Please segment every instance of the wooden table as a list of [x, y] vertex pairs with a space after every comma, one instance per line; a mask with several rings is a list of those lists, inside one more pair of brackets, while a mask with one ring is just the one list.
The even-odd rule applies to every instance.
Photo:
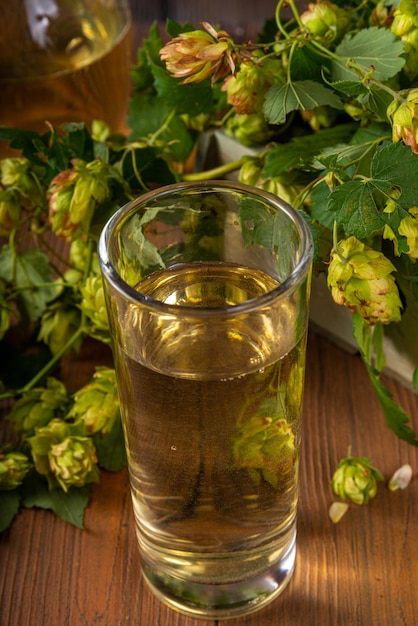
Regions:
[[[309, 340], [304, 411], [304, 427], [298, 524], [298, 554], [295, 574], [284, 593], [266, 608], [245, 618], [228, 620], [231, 626], [413, 626], [418, 621], [418, 476], [405, 491], [390, 492], [382, 483], [375, 499], [367, 507], [352, 506], [339, 524], [333, 525], [328, 518], [328, 508], [333, 499], [329, 478], [350, 444], [353, 454], [370, 457], [387, 478], [401, 465], [408, 462], [418, 472], [418, 449], [398, 440], [387, 428], [359, 356], [348, 354], [311, 331]], [[135, 538], [127, 471], [116, 474], [104, 474], [99, 485], [94, 487], [83, 530], [77, 529], [42, 510], [25, 510], [18, 514], [12, 528], [0, 536], [0, 625], [5, 626], [198, 626], [203, 623], [216, 626], [218, 622], [197, 620], [175, 613], [156, 600], [143, 582]], [[90, 350], [75, 362], [68, 363], [64, 375], [74, 383], [85, 384], [99, 355]], [[392, 381], [385, 381], [396, 399], [411, 416], [414, 427], [418, 431], [418, 397]]]

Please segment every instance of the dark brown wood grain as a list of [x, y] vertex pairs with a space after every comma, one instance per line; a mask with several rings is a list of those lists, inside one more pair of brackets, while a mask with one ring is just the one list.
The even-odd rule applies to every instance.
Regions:
[[[382, 483], [375, 499], [366, 507], [353, 506], [339, 524], [333, 526], [328, 517], [328, 508], [333, 499], [329, 478], [350, 444], [353, 454], [370, 457], [387, 478], [402, 464], [408, 462], [418, 471], [418, 449], [398, 440], [387, 427], [359, 357], [348, 354], [311, 331], [308, 346], [298, 528], [298, 551], [296, 571], [290, 584], [280, 597], [265, 609], [245, 618], [229, 620], [229, 626], [352, 626], [411, 626], [416, 625], [418, 565], [418, 477], [414, 478], [407, 490], [390, 493]], [[132, 626], [216, 626], [217, 622], [191, 619], [171, 611], [154, 598], [142, 581], [136, 544], [127, 473], [104, 474], [99, 485], [93, 488], [91, 503], [86, 513], [84, 530], [79, 530], [41, 510], [25, 510], [19, 514], [12, 528], [0, 537], [0, 626]], [[86, 353], [65, 363], [64, 375], [74, 386], [85, 382], [98, 360], [108, 361], [110, 355], [90, 346]], [[396, 399], [412, 417], [414, 426], [418, 431], [418, 397], [390, 380], [385, 381]]]

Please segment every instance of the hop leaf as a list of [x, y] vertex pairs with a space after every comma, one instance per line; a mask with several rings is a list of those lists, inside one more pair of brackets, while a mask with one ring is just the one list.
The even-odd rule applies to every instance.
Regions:
[[26, 437], [34, 434], [36, 429], [46, 425], [54, 418], [60, 417], [64, 416], [68, 408], [69, 398], [65, 386], [59, 381], [52, 377], [47, 379], [46, 387], [35, 388], [24, 393], [22, 397], [16, 401], [7, 418], [14, 423], [15, 430]]

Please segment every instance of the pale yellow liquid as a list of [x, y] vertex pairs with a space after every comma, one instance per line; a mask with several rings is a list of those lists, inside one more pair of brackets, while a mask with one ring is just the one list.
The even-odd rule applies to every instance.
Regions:
[[[0, 125], [44, 132], [48, 130], [47, 121], [56, 128], [67, 122], [86, 122], [89, 126], [92, 120], [104, 120], [114, 132], [126, 131], [125, 121], [130, 90], [131, 36], [130, 19], [123, 19], [115, 9], [105, 10], [98, 2], [94, 3], [95, 13], [90, 13], [81, 0], [67, 1], [55, 3], [60, 11], [54, 19], [49, 19], [49, 26], [43, 31], [34, 31], [40, 42], [29, 42], [27, 17], [20, 2], [10, 7], [10, 17], [2, 25], [2, 42], [0, 52]], [[42, 24], [40, 16], [37, 21]]]
[[[249, 612], [278, 592], [285, 583], [277, 564], [294, 545], [297, 484], [301, 384], [296, 394], [287, 392], [289, 381], [298, 368], [303, 370], [304, 338], [296, 345], [288, 345], [295, 319], [288, 320], [289, 332], [281, 340], [270, 336], [272, 323], [270, 310], [266, 308], [255, 323], [243, 316], [221, 322], [210, 320], [201, 325], [188, 322], [160, 321], [133, 313], [132, 321], [146, 338], [137, 337], [137, 344], [143, 348], [142, 357], [132, 357], [136, 349], [129, 341], [129, 355], [121, 350], [116, 355], [138, 537], [146, 575], [155, 591], [165, 601], [181, 610], [195, 614], [225, 616]], [[139, 284], [140, 291], [165, 302], [200, 307], [216, 307], [243, 302], [272, 289], [278, 283], [261, 272], [227, 264], [192, 264], [159, 274]], [[266, 401], [286, 419], [294, 435], [294, 451], [281, 461], [277, 459], [275, 481], [266, 480], [259, 469], [238, 466], [232, 447], [240, 428], [266, 407]]]

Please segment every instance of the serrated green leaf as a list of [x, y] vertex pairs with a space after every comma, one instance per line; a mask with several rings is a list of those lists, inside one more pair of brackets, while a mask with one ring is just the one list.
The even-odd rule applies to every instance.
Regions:
[[35, 154], [36, 152], [34, 148], [34, 140], [39, 137], [38, 133], [34, 131], [5, 127], [0, 127], [0, 139], [7, 141], [11, 147], [22, 152], [22, 155], [38, 164], [42, 163], [36, 158]]
[[278, 260], [278, 268], [277, 266], [279, 280], [283, 280], [288, 277], [291, 270], [291, 265], [292, 247], [290, 243], [292, 239], [292, 235], [289, 228], [283, 225], [281, 219], [275, 214], [267, 210], [260, 202], [249, 199], [245, 199], [241, 201], [239, 211], [239, 218], [242, 225], [244, 244], [255, 244], [265, 248], [277, 256]]
[[0, 532], [2, 532], [8, 528], [12, 523], [20, 507], [21, 497], [20, 493], [20, 489], [17, 488], [9, 491], [0, 491]]
[[[336, 188], [329, 197], [329, 209], [334, 212], [337, 222], [344, 230], [346, 234], [352, 234], [361, 239], [369, 236], [384, 227], [387, 223], [392, 224], [396, 227], [403, 217], [407, 215], [410, 207], [415, 206], [418, 195], [418, 157], [412, 153], [408, 147], [402, 144], [388, 144], [380, 149], [372, 158], [370, 166], [370, 176], [359, 180], [352, 180]], [[382, 213], [386, 202], [393, 190], [400, 192], [400, 196], [394, 200], [394, 210], [388, 214]]]
[[290, 63], [290, 73], [293, 81], [309, 80], [307, 79], [321, 81], [324, 62], [324, 58], [319, 56], [313, 49], [307, 46], [296, 47], [291, 56]]
[[394, 401], [390, 392], [381, 382], [373, 369], [366, 365], [371, 381], [383, 411], [388, 427], [401, 439], [415, 446], [418, 446], [418, 439], [413, 429], [409, 426], [410, 418], [402, 408]]
[[379, 377], [380, 372], [384, 364], [383, 345], [383, 327], [381, 324], [377, 330], [370, 328], [360, 315], [353, 315], [353, 334], [359, 347], [360, 353], [364, 362], [372, 384], [384, 414], [387, 425], [400, 439], [404, 440], [413, 445], [418, 446], [418, 439], [412, 428], [408, 425], [410, 418], [400, 406], [394, 401], [390, 392], [382, 383]]
[[[373, 113], [382, 121], [387, 122], [387, 109], [393, 98], [387, 91], [373, 87], [371, 87], [366, 94], [362, 94], [358, 99], [360, 103], [365, 105], [367, 109]], [[390, 131], [390, 127], [388, 125], [386, 130]]]
[[171, 76], [166, 69], [156, 65], [152, 67], [155, 83], [155, 87], [159, 97], [170, 108], [175, 110], [178, 115], [190, 115], [191, 117], [209, 112], [213, 101], [213, 92], [209, 78], [201, 83], [180, 84], [179, 80]]
[[47, 483], [41, 476], [34, 471], [31, 471], [27, 476], [22, 486], [22, 505], [27, 508], [32, 508], [36, 507], [40, 508], [53, 510], [51, 498]]
[[195, 30], [195, 26], [189, 23], [181, 24], [176, 21], [169, 18], [166, 23], [166, 28], [167, 32], [172, 38], [176, 37], [181, 33], [186, 32], [190, 32]]
[[284, 124], [287, 114], [295, 110], [301, 110], [305, 111], [314, 109], [319, 106], [327, 105], [339, 109], [343, 108], [341, 100], [328, 88], [313, 81], [307, 80], [287, 83], [283, 85], [275, 85], [267, 92], [263, 108], [264, 114], [268, 123], [275, 124]]
[[310, 196], [311, 203], [310, 212], [311, 217], [317, 220], [321, 225], [326, 227], [332, 232], [335, 216], [328, 206], [328, 201], [330, 193], [329, 187], [323, 179], [319, 184], [315, 186]]
[[22, 492], [22, 505], [27, 508], [32, 508], [37, 507], [50, 510], [59, 517], [65, 521], [79, 528], [83, 528], [84, 520], [84, 513], [89, 501], [89, 497], [90, 485], [78, 488], [72, 487], [67, 493], [60, 489], [49, 490], [46, 481], [39, 475], [32, 471], [30, 475], [24, 482]]
[[153, 187], [176, 182], [175, 175], [170, 169], [166, 161], [161, 158], [157, 149], [149, 147], [140, 147], [129, 151], [125, 155], [122, 166], [122, 173], [125, 180], [128, 181], [132, 189], [141, 188], [140, 181], [143, 183], [142, 187]]
[[99, 466], [109, 471], [115, 472], [119, 471], [127, 466], [127, 458], [121, 421], [120, 418], [113, 423], [111, 431], [105, 434], [97, 433], [93, 438], [98, 459]]
[[339, 81], [335, 81], [329, 84], [332, 88], [341, 92], [348, 96], [358, 96], [362, 94], [367, 95], [369, 92], [368, 88], [358, 81], [348, 80], [341, 80]]
[[[362, 29], [353, 35], [346, 35], [335, 51], [338, 56], [348, 61], [352, 60], [366, 73], [373, 69], [373, 76], [376, 80], [383, 81], [389, 79], [400, 71], [406, 62], [402, 55], [404, 51], [403, 43], [389, 29], [381, 27], [371, 27]], [[352, 81], [359, 77], [353, 70], [348, 68], [344, 61], [333, 60], [332, 67], [332, 81]]]
[[328, 146], [334, 146], [339, 143], [348, 141], [353, 135], [357, 125], [353, 124], [339, 124], [331, 129], [324, 129], [312, 134], [293, 138], [291, 141], [284, 144], [277, 144], [271, 148], [268, 152], [263, 170], [263, 176], [270, 177], [277, 176], [283, 172], [303, 163], [307, 163], [312, 157]]
[[40, 317], [48, 303], [58, 295], [57, 286], [52, 279], [52, 274], [50, 264], [48, 258], [41, 250], [34, 248], [27, 249], [20, 252], [13, 252], [9, 246], [4, 246], [0, 254], [0, 277], [6, 281], [12, 283], [17, 290], [21, 301], [29, 319], [34, 322]]
[[66, 493], [59, 489], [53, 490], [51, 493], [52, 509], [56, 515], [65, 521], [70, 523], [78, 528], [84, 528], [84, 516], [85, 510], [89, 502], [89, 498], [90, 486], [87, 485], [79, 488], [72, 488]]
[[328, 209], [334, 213], [338, 225], [343, 227], [347, 235], [353, 234], [360, 239], [367, 237], [381, 228], [383, 224], [379, 212], [379, 208], [373, 196], [374, 187], [367, 181], [349, 181], [338, 187], [330, 194], [328, 204]]
[[167, 106], [166, 102], [154, 97], [146, 97], [140, 94], [136, 94], [130, 101], [128, 119], [128, 123], [131, 130], [129, 141], [140, 141], [148, 137], [158, 135], [158, 145], [164, 145], [167, 154], [171, 153], [173, 161], [183, 162], [186, 160], [194, 146], [194, 138], [187, 128], [179, 115], [173, 115], [173, 110]]

